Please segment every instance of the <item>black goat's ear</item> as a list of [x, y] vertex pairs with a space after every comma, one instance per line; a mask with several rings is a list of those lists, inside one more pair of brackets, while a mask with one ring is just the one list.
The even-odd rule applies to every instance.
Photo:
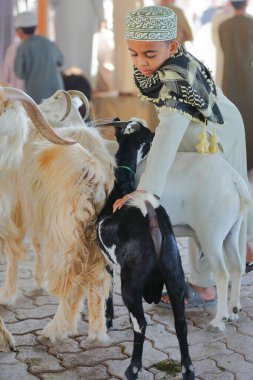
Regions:
[[114, 121], [120, 121], [120, 119], [121, 118], [117, 117], [112, 120]]

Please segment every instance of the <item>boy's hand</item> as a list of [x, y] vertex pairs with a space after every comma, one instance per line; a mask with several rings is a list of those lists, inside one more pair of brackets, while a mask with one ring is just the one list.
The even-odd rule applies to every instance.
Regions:
[[137, 190], [133, 192], [125, 195], [125, 196], [121, 198], [116, 200], [113, 205], [113, 213], [118, 209], [120, 209], [129, 199], [133, 198], [136, 193], [139, 192], [145, 193], [145, 191], [141, 190]]

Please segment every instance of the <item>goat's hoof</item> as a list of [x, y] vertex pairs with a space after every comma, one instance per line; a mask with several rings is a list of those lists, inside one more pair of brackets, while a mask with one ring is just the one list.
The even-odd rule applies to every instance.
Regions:
[[195, 380], [195, 374], [196, 373], [193, 372], [189, 373], [182, 375], [182, 379], [185, 380]]
[[185, 380], [195, 380], [195, 374], [194, 369], [192, 364], [190, 364], [189, 368], [186, 370], [184, 366], [182, 366], [182, 379]]
[[3, 305], [13, 305], [15, 302], [16, 298], [16, 294], [11, 294], [2, 289], [0, 289], [0, 304]]
[[135, 364], [131, 363], [125, 372], [124, 377], [125, 380], [134, 380], [138, 379], [138, 375], [140, 370], [141, 370], [142, 365], [138, 364], [134, 365]]
[[228, 320], [229, 322], [233, 322], [233, 321], [237, 322], [239, 319], [239, 314], [238, 313], [234, 313], [232, 311]]
[[54, 320], [50, 322], [49, 323], [49, 324], [45, 326], [45, 327], [40, 333], [39, 331], [39, 335], [45, 338], [47, 338], [53, 343], [55, 343], [58, 339], [58, 341], [62, 341], [66, 339], [68, 336], [77, 334], [77, 329], [72, 328], [66, 329], [60, 329], [56, 322]]
[[96, 341], [100, 343], [105, 344], [110, 343], [110, 338], [107, 334], [106, 332], [98, 332], [92, 331], [94, 332], [89, 332], [87, 339], [88, 342], [92, 342]]
[[215, 333], [223, 332], [225, 330], [225, 326], [224, 322], [221, 322], [218, 324], [215, 323], [215, 324], [211, 322], [207, 327], [207, 330], [211, 332], [217, 332]]
[[15, 352], [17, 351], [16, 348], [14, 339], [12, 335], [9, 331], [4, 328], [5, 329], [1, 329], [0, 336], [1, 334], [0, 340], [1, 338], [0, 351], [1, 352], [13, 351]]

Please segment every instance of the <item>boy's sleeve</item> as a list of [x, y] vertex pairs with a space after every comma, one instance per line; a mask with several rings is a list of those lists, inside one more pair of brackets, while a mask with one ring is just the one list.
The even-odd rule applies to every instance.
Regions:
[[170, 169], [176, 154], [179, 145], [190, 121], [184, 116], [176, 112], [161, 111], [158, 115], [160, 122], [155, 132], [155, 136], [147, 159], [147, 164], [144, 172], [141, 176], [137, 189], [147, 191], [161, 197], [165, 184], [167, 175]]

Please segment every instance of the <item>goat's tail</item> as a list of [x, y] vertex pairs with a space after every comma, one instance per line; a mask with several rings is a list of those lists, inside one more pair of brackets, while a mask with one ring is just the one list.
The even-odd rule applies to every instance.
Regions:
[[243, 214], [246, 213], [250, 209], [248, 208], [253, 208], [253, 200], [252, 195], [246, 182], [241, 176], [237, 175], [235, 179], [235, 186], [240, 198], [240, 208]]
[[162, 238], [162, 234], [160, 230], [156, 211], [152, 204], [149, 201], [145, 200], [145, 204], [147, 209], [147, 213], [149, 221], [151, 237], [153, 241], [156, 255], [158, 260], [159, 259], [161, 254]]

